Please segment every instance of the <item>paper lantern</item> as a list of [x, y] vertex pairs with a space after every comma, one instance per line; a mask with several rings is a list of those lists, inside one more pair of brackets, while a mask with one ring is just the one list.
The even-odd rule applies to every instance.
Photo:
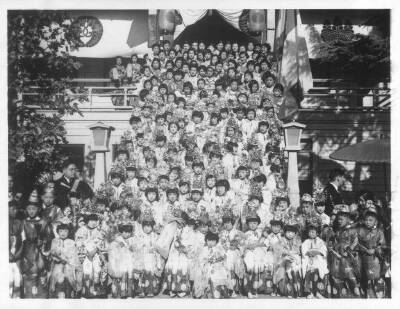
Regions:
[[168, 33], [172, 33], [174, 31], [175, 25], [175, 10], [159, 10], [158, 22], [159, 28], [162, 32]]
[[300, 142], [303, 129], [307, 126], [304, 126], [306, 125], [295, 122], [290, 122], [283, 125], [284, 130], [285, 144], [285, 150], [292, 151], [299, 151], [300, 149]]
[[266, 25], [265, 10], [250, 10], [249, 13], [249, 30], [252, 32], [258, 32], [262, 31], [266, 29]]
[[99, 121], [99, 122], [89, 126], [89, 129], [92, 130], [93, 138], [93, 145], [92, 151], [96, 152], [101, 151], [99, 152], [104, 152], [108, 151], [109, 144], [111, 132], [114, 128], [103, 123]]

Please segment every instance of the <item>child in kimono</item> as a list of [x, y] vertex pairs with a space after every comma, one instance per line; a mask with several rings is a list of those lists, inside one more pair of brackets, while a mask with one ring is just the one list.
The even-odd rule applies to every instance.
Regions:
[[[187, 223], [182, 232], [182, 238], [181, 243], [185, 248], [188, 259], [188, 264], [190, 283], [190, 289], [192, 290], [194, 279], [195, 272], [194, 272], [196, 265], [196, 260], [201, 250], [205, 244], [204, 234], [198, 228], [199, 225], [195, 218], [190, 217], [186, 220], [186, 224]], [[195, 216], [198, 218], [199, 215]]]
[[225, 148], [226, 148], [226, 152], [222, 160], [222, 163], [224, 167], [224, 173], [227, 178], [230, 179], [235, 175], [236, 170], [239, 166], [240, 160], [241, 158], [238, 153], [238, 143], [233, 141], [229, 141], [228, 143], [227, 141]]
[[222, 220], [222, 214], [225, 210], [229, 210], [235, 209], [235, 205], [234, 192], [230, 189], [230, 185], [228, 180], [224, 179], [221, 179], [216, 182], [216, 196], [214, 200], [214, 204], [215, 208], [213, 207], [211, 208], [209, 213], [211, 218], [218, 221]]
[[207, 205], [208, 205], [207, 210], [208, 211], [214, 203], [214, 202], [216, 195], [216, 177], [212, 174], [210, 174], [206, 176], [205, 186], [204, 193], [203, 197]]
[[114, 193], [112, 198], [116, 201], [118, 201], [122, 192], [123, 192], [125, 188], [124, 178], [124, 172], [120, 166], [116, 166], [115, 169], [110, 172], [110, 177], [112, 188]]
[[260, 218], [261, 220], [260, 224], [258, 228], [262, 230], [266, 228], [269, 228], [269, 223], [272, 218], [273, 217], [267, 204], [263, 203], [263, 197], [259, 195], [254, 194], [249, 196], [248, 207], [249, 207], [254, 211], [255, 211]]
[[111, 281], [111, 296], [114, 298], [130, 298], [134, 296], [133, 269], [134, 264], [132, 251], [133, 243], [133, 239], [132, 235], [133, 227], [131, 224], [122, 224], [118, 227], [119, 233], [108, 249], [108, 271]]
[[269, 125], [267, 121], [260, 121], [258, 124], [258, 129], [256, 134], [255, 132], [255, 138], [259, 147], [259, 149], [265, 149], [270, 139], [268, 132]]
[[168, 188], [166, 191], [167, 198], [166, 211], [167, 214], [172, 214], [174, 210], [178, 209], [182, 210], [182, 206], [180, 202], [179, 201], [179, 192], [178, 188], [174, 187], [176, 188]]
[[188, 215], [190, 217], [194, 219], [196, 219], [202, 211], [206, 211], [207, 207], [206, 203], [203, 198], [203, 192], [202, 188], [194, 187], [193, 188], [191, 192], [191, 200], [187, 202], [184, 206], [184, 210]]
[[330, 224], [330, 218], [325, 212], [325, 202], [321, 202], [317, 201], [314, 205], [316, 215], [318, 219], [318, 220], [321, 224], [321, 226], [329, 226]]
[[47, 187], [46, 187], [41, 197], [43, 204], [42, 202], [41, 216], [47, 223], [51, 228], [52, 230], [52, 237], [53, 239], [56, 235], [56, 228], [58, 224], [60, 224], [61, 219], [64, 215], [63, 216], [63, 211], [57, 206], [54, 203], [54, 189]]
[[180, 180], [182, 181], [179, 182], [179, 201], [182, 206], [186, 204], [189, 200], [190, 202], [190, 186], [189, 182]]
[[177, 227], [176, 231], [174, 235], [167, 261], [165, 266], [164, 277], [165, 275], [164, 291], [168, 292], [171, 298], [177, 296], [181, 298], [186, 296], [190, 294], [190, 272], [189, 274], [190, 259], [188, 255], [188, 248], [183, 244], [182, 239], [186, 239], [185, 233], [189, 232], [189, 230], [184, 228], [187, 220], [183, 221], [179, 221]]
[[204, 167], [204, 163], [196, 160], [193, 164], [193, 173], [191, 176], [191, 186], [194, 187], [203, 188], [205, 184]]
[[66, 224], [61, 224], [57, 226], [57, 232], [58, 238], [53, 239], [51, 246], [52, 269], [50, 274], [49, 287], [49, 293], [51, 298], [73, 298], [82, 287], [82, 267], [79, 261], [78, 252], [74, 240], [68, 238], [70, 227]]
[[155, 222], [154, 230], [157, 234], [158, 233], [160, 232], [164, 224], [164, 218], [166, 214], [166, 205], [165, 203], [163, 204], [159, 202], [159, 196], [158, 189], [155, 187], [148, 187], [145, 192], [145, 195], [146, 199], [140, 206], [142, 214], [143, 213], [147, 212], [151, 212]]
[[229, 281], [227, 286], [229, 294], [234, 299], [240, 292], [240, 283], [244, 276], [244, 266], [243, 261], [241, 255], [241, 248], [243, 244], [244, 240], [244, 233], [243, 233], [235, 227], [236, 220], [232, 212], [228, 211], [223, 214], [222, 220], [223, 224], [223, 228], [220, 234], [220, 242], [226, 252], [226, 266], [229, 272], [230, 276]]
[[156, 241], [158, 236], [153, 230], [155, 222], [151, 212], [144, 212], [141, 219], [142, 223], [142, 233], [134, 237], [134, 245], [135, 257], [139, 262], [140, 268], [138, 269], [139, 273], [139, 286], [138, 297], [153, 297], [159, 293], [160, 287], [160, 280], [163, 266], [160, 255], [155, 250]]
[[230, 180], [233, 192], [235, 193], [236, 209], [234, 209], [234, 213], [237, 217], [242, 218], [244, 209], [249, 196], [250, 188], [250, 182], [248, 178], [248, 168], [244, 166], [239, 166], [236, 172], [236, 179]]
[[301, 204], [299, 210], [300, 213], [298, 217], [302, 241], [308, 238], [308, 233], [306, 227], [311, 224], [317, 224], [318, 222], [318, 218], [315, 212], [313, 205], [314, 201], [310, 194], [303, 194], [303, 195], [300, 201]]
[[10, 291], [10, 298], [21, 298], [21, 288], [22, 278], [20, 268], [19, 268], [22, 251], [22, 229], [23, 225], [21, 220], [17, 219], [17, 215], [18, 207], [16, 201], [10, 201], [8, 209], [9, 211], [9, 267], [10, 267], [9, 271], [10, 277], [9, 285]]
[[358, 237], [357, 230], [351, 225], [351, 221], [349, 208], [347, 205], [343, 205], [336, 215], [337, 219], [337, 230], [334, 234], [328, 246], [328, 250], [330, 253], [330, 265], [329, 269], [331, 274], [332, 288], [332, 297], [335, 298], [356, 297], [360, 297], [359, 276], [360, 278], [360, 267], [356, 250], [358, 243]]
[[280, 244], [282, 254], [276, 270], [276, 280], [278, 288], [278, 292], [283, 296], [286, 296], [290, 298], [302, 296], [301, 263], [301, 241], [299, 236], [297, 235], [298, 231], [298, 227], [295, 222], [289, 221], [284, 227], [284, 237]]
[[194, 280], [194, 296], [197, 298], [229, 298], [228, 288], [227, 287], [229, 283], [229, 272], [226, 266], [226, 256], [225, 251], [221, 244], [219, 244], [219, 237], [217, 233], [211, 232], [210, 231], [206, 234], [205, 239], [206, 244], [202, 249], [199, 254], [195, 271], [196, 272]]
[[23, 221], [22, 232], [23, 245], [21, 257], [21, 271], [23, 278], [23, 292], [24, 298], [47, 298], [48, 293], [47, 284], [47, 267], [51, 244], [50, 242], [51, 230], [44, 220], [38, 215], [40, 207], [36, 197], [36, 201], [29, 201], [26, 207], [27, 218]]
[[266, 294], [270, 294], [273, 296], [277, 296], [277, 288], [274, 279], [275, 274], [277, 265], [279, 261], [281, 255], [280, 244], [282, 241], [282, 234], [283, 222], [280, 217], [275, 216], [270, 222], [270, 228], [271, 232], [265, 237], [264, 243], [266, 252], [265, 263], [265, 270], [266, 274], [265, 283], [266, 287], [265, 288]]
[[261, 221], [258, 215], [254, 212], [247, 213], [246, 224], [248, 226], [248, 230], [245, 234], [245, 243], [243, 248], [244, 252], [243, 257], [245, 268], [244, 284], [243, 288], [248, 298], [253, 298], [258, 297], [259, 288], [264, 284], [262, 276], [265, 272], [265, 253], [262, 232], [258, 227]]
[[86, 298], [106, 297], [107, 276], [105, 259], [103, 254], [104, 248], [104, 239], [103, 235], [99, 229], [99, 217], [95, 214], [91, 214], [86, 217], [86, 224], [77, 230], [75, 236], [75, 240], [83, 270], [83, 281], [82, 296]]
[[378, 216], [375, 208], [371, 208], [364, 213], [364, 225], [358, 230], [358, 246], [360, 254], [362, 271], [361, 274], [361, 281], [364, 294], [367, 298], [380, 298], [384, 297], [385, 285], [382, 273], [383, 265], [383, 249], [385, 249], [386, 244], [384, 235], [382, 229], [378, 227]]
[[325, 242], [318, 236], [318, 225], [308, 225], [306, 229], [308, 237], [302, 244], [301, 248], [302, 258], [302, 272], [304, 280], [304, 293], [307, 294], [307, 298], [323, 298], [327, 296], [328, 277], [329, 271], [327, 265], [327, 250]]

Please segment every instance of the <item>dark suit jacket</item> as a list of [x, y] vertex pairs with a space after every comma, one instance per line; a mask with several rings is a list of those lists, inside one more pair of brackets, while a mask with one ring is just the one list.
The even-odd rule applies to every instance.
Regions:
[[[64, 176], [55, 182], [55, 204], [59, 206], [63, 210], [69, 203], [68, 198], [74, 183], [74, 180], [69, 182]], [[93, 197], [93, 192], [89, 185], [83, 181], [80, 181], [76, 191], [78, 198], [85, 199]]]
[[331, 183], [328, 183], [324, 189], [325, 201], [325, 205], [326, 205], [325, 209], [325, 213], [330, 216], [332, 213], [334, 206], [335, 205], [344, 203], [343, 202], [343, 198], [341, 194], [335, 188]]

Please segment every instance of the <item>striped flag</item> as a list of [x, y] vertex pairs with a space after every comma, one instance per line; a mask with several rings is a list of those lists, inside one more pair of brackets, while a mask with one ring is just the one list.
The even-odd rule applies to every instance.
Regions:
[[285, 99], [279, 112], [279, 119], [290, 119], [295, 117], [300, 103], [303, 99], [306, 92], [313, 87], [313, 83], [307, 48], [301, 21], [299, 10], [278, 10], [277, 13], [276, 23], [275, 42], [274, 46], [275, 52], [278, 58], [278, 79], [285, 89]]

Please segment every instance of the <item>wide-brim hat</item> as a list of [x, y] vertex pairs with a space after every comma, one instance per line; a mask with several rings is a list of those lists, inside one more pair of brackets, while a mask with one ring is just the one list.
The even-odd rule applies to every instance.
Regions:
[[118, 225], [118, 230], [120, 233], [125, 232], [132, 233], [133, 231], [133, 225], [124, 223], [125, 224], [122, 224]]
[[301, 198], [301, 203], [311, 203], [311, 205], [314, 201], [311, 195], [309, 194], [303, 194], [303, 196]]
[[280, 225], [282, 227], [284, 226], [284, 222], [282, 220], [278, 219], [272, 219], [271, 221], [270, 219], [270, 223], [271, 227], [273, 225]]
[[336, 205], [334, 206], [338, 206], [340, 207], [337, 213], [337, 216], [342, 215], [350, 217], [351, 215], [350, 209], [348, 205], [344, 204], [339, 204], [341, 205]]
[[298, 225], [296, 224], [286, 224], [285, 226], [284, 224], [284, 229], [285, 233], [287, 231], [291, 231], [297, 233], [298, 231]]
[[201, 188], [192, 188], [191, 192], [192, 194], [195, 193], [203, 194], [203, 189]]
[[27, 208], [29, 206], [34, 206], [38, 208], [39, 208], [41, 207], [39, 202], [31, 201], [30, 201], [26, 204], [25, 208]]
[[368, 216], [374, 216], [375, 218], [379, 218], [379, 215], [375, 207], [371, 207], [369, 208], [364, 212], [363, 216], [364, 218]]
[[261, 222], [261, 221], [260, 217], [256, 214], [250, 214], [246, 216], [246, 224], [248, 224], [250, 222], [257, 222], [259, 225]]
[[225, 211], [224, 212], [222, 216], [222, 220], [223, 224], [225, 222], [233, 222], [235, 220], [234, 215], [232, 211], [233, 210], [228, 209]]

